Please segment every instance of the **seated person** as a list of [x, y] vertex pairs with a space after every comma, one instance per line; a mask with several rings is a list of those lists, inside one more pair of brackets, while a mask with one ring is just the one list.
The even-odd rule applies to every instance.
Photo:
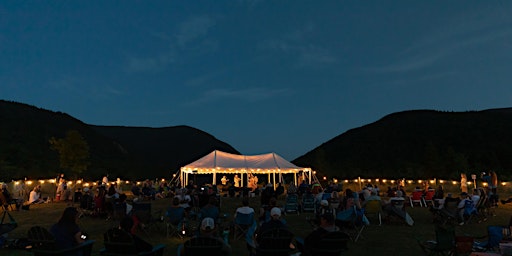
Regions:
[[[191, 239], [194, 239], [196, 237], [207, 237], [216, 239], [222, 243], [222, 254], [225, 255], [230, 255], [231, 251], [231, 247], [225, 240], [218, 236], [218, 234], [214, 220], [212, 218], [206, 217], [208, 218], [204, 218], [201, 222], [200, 231], [198, 235], [192, 237]], [[179, 255], [185, 255], [184, 252], [184, 247], [181, 243], [178, 247]]]
[[138, 197], [142, 196], [142, 193], [140, 187], [136, 185], [136, 184], [135, 182], [132, 186], [131, 190], [132, 194], [136, 197]]
[[218, 222], [219, 216], [219, 209], [217, 206], [217, 200], [215, 196], [210, 196], [206, 205], [202, 207], [199, 214], [200, 214], [200, 220], [205, 219], [203, 218], [209, 217], [213, 219], [217, 222]]
[[457, 206], [458, 216], [459, 225], [464, 225], [464, 219], [465, 221], [464, 215], [466, 212], [466, 206], [467, 204], [469, 208], [474, 207], [473, 201], [472, 200], [466, 192], [462, 192], [460, 196], [460, 200]]
[[168, 208], [166, 212], [166, 216], [169, 218], [169, 222], [174, 225], [181, 228], [181, 224], [182, 226], [187, 215], [185, 210], [184, 208], [180, 206], [180, 202], [179, 198], [175, 197], [174, 197], [172, 201], [172, 205]]
[[93, 210], [93, 198], [88, 187], [85, 187], [83, 190], [84, 193], [81, 198], [80, 203], [80, 208], [86, 210]]
[[16, 204], [16, 209], [19, 210], [20, 210], [24, 200], [20, 198], [14, 198], [7, 188], [7, 184], [6, 183], [2, 183], [0, 190], [4, 197], [6, 202], [4, 203], [9, 204]]
[[335, 225], [335, 221], [334, 217], [330, 214], [325, 214], [320, 216], [320, 222], [319, 227], [310, 233], [303, 241], [299, 238], [296, 238], [301, 255], [308, 256], [312, 255], [311, 250], [314, 246], [318, 244], [323, 236], [328, 233], [331, 232], [339, 231], [339, 228]]
[[[268, 221], [264, 222], [256, 232], [254, 237], [252, 237], [252, 240], [247, 240], [247, 242], [248, 248], [251, 252], [261, 244], [261, 240], [258, 238], [262, 238], [261, 234], [263, 234], [266, 232], [276, 229], [282, 229], [289, 230], [288, 226], [285, 223], [281, 218], [281, 209], [277, 207], [275, 207], [271, 209], [270, 213], [271, 219]], [[295, 247], [292, 242], [291, 240], [290, 242], [290, 249], [294, 249]]]
[[136, 235], [132, 232], [134, 227], [134, 222], [131, 217], [126, 216], [120, 221], [120, 225], [119, 228], [127, 233], [132, 237], [137, 253], [143, 252], [147, 252], [152, 251], [153, 247], [153, 246]]
[[371, 190], [371, 195], [362, 203], [362, 207], [365, 207], [369, 200], [370, 201], [374, 200], [381, 201], [381, 197], [379, 196], [378, 195], [376, 190]]
[[58, 222], [51, 227], [50, 232], [54, 237], [57, 248], [62, 249], [67, 249], [72, 248], [84, 242], [82, 238], [82, 233], [77, 223], [77, 220], [79, 216], [78, 210], [74, 207], [67, 207], [64, 211], [61, 217]]
[[[333, 218], [336, 218], [336, 210], [330, 206], [329, 202], [326, 200], [321, 200], [320, 204], [320, 208], [316, 211], [315, 218], [313, 219], [311, 224], [314, 226], [316, 226], [320, 225], [321, 218], [320, 218], [322, 215], [329, 214], [333, 216]], [[348, 208], [348, 210], [351, 210], [353, 208]]]
[[46, 201], [45, 199], [41, 198], [41, 187], [42, 186], [38, 185], [33, 188], [34, 189], [30, 192], [29, 199], [29, 204], [36, 204], [45, 203]]
[[268, 205], [262, 205], [260, 209], [259, 219], [260, 223], [261, 224], [271, 219], [271, 215], [270, 212], [272, 208], [277, 207], [277, 200], [275, 197], [271, 197]]
[[270, 215], [271, 219], [261, 224], [260, 228], [256, 232], [256, 234], [260, 234], [269, 230], [275, 229], [277, 228], [288, 229], [288, 227], [285, 223], [281, 218], [281, 209], [277, 207], [273, 207], [270, 212]]

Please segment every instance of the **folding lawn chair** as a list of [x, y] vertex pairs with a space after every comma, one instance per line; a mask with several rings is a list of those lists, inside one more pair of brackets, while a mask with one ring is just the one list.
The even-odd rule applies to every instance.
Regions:
[[246, 235], [250, 228], [255, 228], [256, 223], [254, 219], [254, 213], [246, 214], [245, 214], [238, 212], [234, 220], [234, 239], [236, 240], [240, 239]]
[[410, 206], [413, 207], [414, 207], [415, 204], [419, 204], [420, 207], [423, 207], [423, 192], [421, 191], [413, 191], [411, 195], [410, 197], [409, 195]]
[[362, 233], [367, 223], [365, 223], [367, 220], [364, 214], [363, 210], [358, 210], [355, 205], [351, 208], [343, 211], [338, 212], [336, 215], [336, 222], [339, 227], [347, 230], [347, 232], [350, 236], [352, 241], [357, 242], [362, 235]]
[[302, 196], [302, 212], [315, 212], [316, 207], [315, 206], [315, 199], [314, 195], [310, 193], [307, 193]]
[[456, 253], [455, 232], [454, 226], [450, 225], [446, 226], [436, 225], [435, 230], [435, 236], [436, 236], [435, 240], [421, 241], [417, 240], [419, 244], [423, 251], [429, 255], [453, 255]]
[[286, 198], [286, 200], [284, 208], [285, 213], [295, 213], [299, 214], [299, 202], [298, 195], [296, 194], [288, 194]]
[[370, 218], [374, 216], [377, 217], [378, 217], [379, 225], [379, 226], [382, 225], [382, 202], [379, 200], [371, 200], [367, 201], [364, 208], [365, 210], [365, 215]]

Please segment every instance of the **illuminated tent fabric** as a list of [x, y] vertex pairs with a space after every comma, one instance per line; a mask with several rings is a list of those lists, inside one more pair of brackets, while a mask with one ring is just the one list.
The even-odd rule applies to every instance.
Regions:
[[261, 175], [265, 174], [269, 175], [269, 181], [271, 173], [274, 177], [274, 184], [276, 183], [275, 174], [279, 175], [281, 180], [281, 174], [296, 174], [300, 172], [307, 172], [307, 176], [311, 177], [311, 168], [298, 167], [275, 153], [270, 153], [258, 155], [237, 155], [216, 150], [185, 166], [181, 167], [181, 181], [182, 185], [188, 184], [188, 174], [213, 174], [213, 184], [216, 183], [216, 173], [227, 174], [248, 174]]

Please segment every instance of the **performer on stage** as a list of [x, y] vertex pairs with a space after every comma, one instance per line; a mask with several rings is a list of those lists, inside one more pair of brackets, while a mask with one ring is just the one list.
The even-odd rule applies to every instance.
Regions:
[[228, 178], [224, 175], [221, 179], [221, 184], [224, 186], [228, 184], [226, 183], [230, 180], [228, 179], [226, 179]]
[[239, 176], [235, 174], [234, 179], [234, 186], [237, 188], [241, 187], [240, 186], [240, 180], [242, 180], [238, 177]]

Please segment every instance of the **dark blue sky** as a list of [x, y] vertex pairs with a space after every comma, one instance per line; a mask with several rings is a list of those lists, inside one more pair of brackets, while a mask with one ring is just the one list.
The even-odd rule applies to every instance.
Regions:
[[200, 129], [228, 143], [244, 154], [275, 152], [291, 161], [343, 132], [375, 121], [392, 112], [417, 109], [430, 109], [446, 111], [463, 111], [505, 107], [512, 107], [512, 1], [319, 1], [289, 0], [282, 1], [248, 0], [185, 1], [127, 1], [0, 1], [0, 98], [25, 103], [49, 110], [64, 112], [89, 124], [157, 127], [187, 125]]

